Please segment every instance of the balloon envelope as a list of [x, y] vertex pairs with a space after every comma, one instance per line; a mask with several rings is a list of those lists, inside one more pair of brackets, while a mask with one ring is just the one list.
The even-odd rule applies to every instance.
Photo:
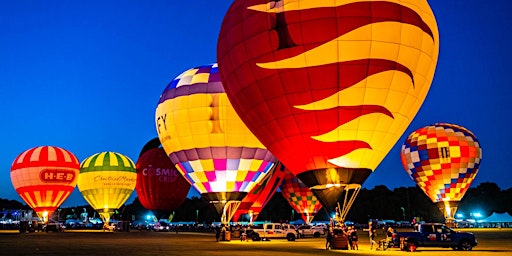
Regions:
[[143, 153], [139, 158], [136, 164], [137, 172], [137, 176], [136, 191], [140, 202], [146, 209], [153, 210], [167, 210], [172, 211], [179, 207], [185, 200], [191, 185], [183, 177], [176, 168], [168, 157], [163, 148], [152, 148]]
[[246, 0], [234, 2], [225, 16], [218, 40], [217, 57], [224, 86], [234, 108], [250, 129], [277, 158], [309, 187], [314, 189], [315, 193], [325, 206], [332, 209], [343, 190], [333, 185], [348, 184], [362, 184], [400, 137], [418, 111], [430, 87], [437, 61], [439, 40], [436, 21], [426, 0], [387, 1], [309, 1], [305, 0], [287, 1]]
[[79, 190], [87, 202], [103, 216], [106, 225], [107, 224], [111, 213], [116, 209], [120, 208], [126, 201], [135, 189], [137, 177], [135, 165], [131, 159], [119, 153], [113, 152], [101, 152], [93, 155], [81, 162], [80, 169], [80, 173], [78, 179], [78, 186]]
[[233, 217], [233, 221], [238, 221], [239, 217], [243, 214], [251, 214], [252, 220], [256, 220], [259, 214], [268, 202], [272, 197], [281, 184], [285, 175], [285, 169], [283, 165], [279, 164], [274, 168], [244, 197], [240, 205], [235, 213]]
[[294, 210], [301, 214], [301, 218], [308, 224], [314, 217], [322, 207], [322, 205], [320, 202], [310, 189], [299, 179], [289, 171], [286, 171], [286, 175], [285, 175], [280, 187], [283, 197], [287, 200]]
[[[194, 68], [186, 71], [176, 78], [166, 87], [161, 96], [156, 111], [156, 123], [158, 135], [165, 151], [181, 173], [204, 198], [209, 201], [224, 202], [232, 200], [241, 200], [264, 176], [271, 168], [276, 160], [273, 156], [248, 129], [233, 109], [224, 91], [216, 64], [211, 64]], [[220, 213], [222, 205], [216, 208]]]
[[421, 128], [411, 133], [404, 143], [401, 150], [401, 157], [402, 163], [407, 173], [434, 203], [445, 201], [460, 201], [473, 181], [477, 173], [480, 166], [482, 155], [482, 150], [478, 140], [474, 134], [465, 128], [459, 125], [443, 123], [437, 123], [435, 124]]
[[46, 217], [50, 217], [55, 210], [69, 197], [76, 185], [79, 174], [79, 169], [80, 165], [78, 159], [70, 152], [62, 148], [50, 146], [41, 146], [27, 150], [22, 153], [13, 161], [10, 174], [12, 183], [15, 189], [22, 199], [37, 213], [40, 218]]

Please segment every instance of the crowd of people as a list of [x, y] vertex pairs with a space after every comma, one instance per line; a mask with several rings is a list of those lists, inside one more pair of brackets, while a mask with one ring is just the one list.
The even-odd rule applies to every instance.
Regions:
[[[395, 231], [391, 226], [386, 229], [386, 237], [383, 239], [377, 241], [377, 229], [375, 225], [371, 222], [369, 222], [368, 228], [362, 230], [368, 233], [370, 245], [370, 250], [378, 249], [383, 250], [399, 245]], [[333, 240], [335, 235], [339, 235], [343, 234], [347, 238], [348, 242], [348, 248], [351, 250], [359, 250], [358, 241], [358, 236], [357, 229], [352, 226], [347, 226], [343, 224], [334, 228], [330, 227], [326, 235], [326, 250], [333, 248]]]

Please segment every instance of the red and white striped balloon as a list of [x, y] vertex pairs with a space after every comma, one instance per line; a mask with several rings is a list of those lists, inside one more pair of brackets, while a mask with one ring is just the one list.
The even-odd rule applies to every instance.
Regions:
[[17, 157], [13, 162], [11, 168], [11, 181], [15, 189], [22, 199], [37, 213], [40, 218], [50, 217], [53, 212], [69, 197], [76, 185], [80, 168], [80, 164], [76, 156], [64, 149], [52, 146], [41, 146], [26, 150]]

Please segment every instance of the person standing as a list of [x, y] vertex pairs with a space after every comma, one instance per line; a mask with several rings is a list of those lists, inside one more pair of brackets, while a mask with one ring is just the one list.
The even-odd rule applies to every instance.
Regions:
[[348, 226], [348, 229], [346, 233], [348, 240], [348, 242], [350, 250], [354, 250], [352, 238], [352, 232], [354, 231], [351, 226]]
[[370, 243], [370, 249], [372, 250], [374, 245], [376, 244], [375, 239], [375, 238], [377, 234], [376, 228], [372, 225], [372, 222], [370, 222], [369, 225], [369, 230], [368, 228], [369, 233]]
[[220, 233], [221, 231], [219, 226], [216, 226], [215, 228], [216, 234], [216, 239], [218, 243], [220, 238]]
[[358, 240], [357, 229], [353, 228], [352, 227], [352, 231], [350, 235], [352, 242], [352, 247], [354, 250], [358, 250]]
[[328, 232], [326, 236], [326, 250], [329, 250], [331, 247], [331, 245], [333, 237], [333, 231], [332, 226], [331, 226], [328, 231]]

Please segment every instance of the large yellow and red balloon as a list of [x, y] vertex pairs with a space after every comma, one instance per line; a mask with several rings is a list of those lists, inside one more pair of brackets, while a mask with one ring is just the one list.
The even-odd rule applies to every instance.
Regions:
[[276, 160], [273, 156], [250, 131], [238, 116], [227, 97], [219, 76], [217, 64], [212, 64], [189, 69], [177, 77], [166, 87], [161, 96], [156, 111], [156, 126], [159, 138], [166, 152], [179, 171], [206, 200], [214, 203], [220, 214], [227, 201], [240, 201], [269, 171]]
[[301, 214], [301, 217], [308, 225], [322, 207], [321, 203], [309, 188], [299, 179], [288, 170], [286, 170], [285, 176], [281, 184], [280, 189], [283, 196], [288, 202], [294, 210]]
[[225, 16], [218, 40], [217, 57], [223, 83], [229, 98], [240, 117], [269, 150], [310, 188], [314, 188], [315, 193], [326, 207], [333, 210], [345, 184], [362, 184], [375, 169], [404, 132], [424, 101], [433, 78], [438, 57], [439, 39], [437, 25], [433, 14], [426, 0], [355, 1], [351, 0], [282, 0], [278, 1], [258, 0], [234, 1]]
[[179, 207], [185, 200], [190, 188], [188, 181], [182, 176], [168, 157], [163, 148], [157, 147], [143, 152], [136, 163], [137, 173], [136, 191], [140, 202], [145, 209], [154, 210], [163, 210], [172, 211]]
[[37, 213], [38, 217], [42, 218], [46, 221], [50, 218], [53, 212], [69, 197], [76, 185], [79, 174], [80, 165], [78, 159], [70, 152], [62, 148], [51, 146], [41, 146], [26, 150], [22, 153], [13, 161], [10, 174], [12, 183], [15, 189], [22, 199]]
[[482, 155], [482, 150], [479, 142], [475, 135], [467, 129], [459, 125], [444, 123], [438, 123], [421, 128], [411, 133], [404, 143], [401, 150], [401, 158], [403, 166], [411, 178], [422, 189], [432, 202], [441, 204], [447, 219], [453, 218], [456, 211], [457, 205], [473, 182], [480, 166]]
[[84, 198], [89, 204], [94, 209], [98, 212], [104, 221], [104, 225], [108, 225], [111, 215], [125, 203], [135, 189], [137, 178], [135, 165], [131, 159], [119, 153], [113, 152], [102, 152], [93, 155], [82, 161], [80, 168], [80, 173], [78, 179], [78, 188]]

